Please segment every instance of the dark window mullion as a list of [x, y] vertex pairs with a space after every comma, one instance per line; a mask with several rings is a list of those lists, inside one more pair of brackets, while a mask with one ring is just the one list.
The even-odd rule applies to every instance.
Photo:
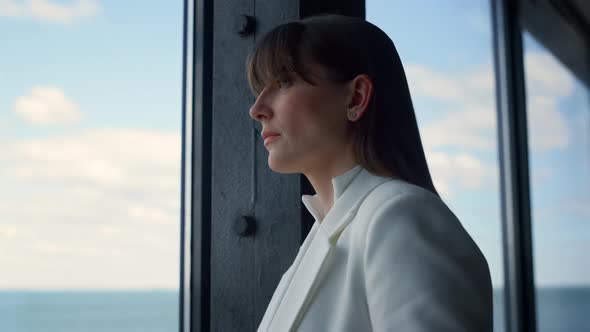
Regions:
[[497, 106], [501, 197], [502, 207], [505, 278], [506, 332], [536, 331], [535, 302], [531, 232], [530, 193], [528, 165], [528, 152], [525, 89], [522, 38], [522, 33], [519, 22], [518, 9], [518, 2], [505, 0], [491, 0], [492, 13]]
[[190, 324], [191, 332], [210, 331], [210, 301], [211, 211], [211, 183], [212, 173], [211, 166], [212, 144], [211, 140], [212, 122], [212, 73], [213, 31], [213, 0], [194, 0], [193, 13], [193, 67], [192, 86], [193, 90], [192, 107], [193, 112], [192, 121], [192, 149], [191, 164], [192, 168], [191, 177], [191, 202], [191, 258], [190, 305], [191, 315]]

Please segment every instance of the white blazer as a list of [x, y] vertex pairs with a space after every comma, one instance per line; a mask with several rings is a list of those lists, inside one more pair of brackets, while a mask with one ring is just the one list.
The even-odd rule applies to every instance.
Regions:
[[482, 253], [455, 216], [437, 196], [424, 189], [400, 180], [377, 176], [358, 165], [346, 173], [331, 180], [334, 190], [334, 204], [325, 217], [321, 215], [316, 196], [303, 195], [302, 201], [316, 220], [291, 266], [283, 275], [267, 308], [258, 330], [275, 332], [290, 331], [401, 331], [464, 331], [491, 332], [493, 324], [492, 289], [488, 265]]

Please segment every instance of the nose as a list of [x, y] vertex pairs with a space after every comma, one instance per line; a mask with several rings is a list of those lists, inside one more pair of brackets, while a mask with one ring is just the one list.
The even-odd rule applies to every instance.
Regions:
[[250, 117], [260, 122], [264, 120], [269, 120], [272, 116], [272, 111], [267, 103], [265, 99], [265, 92], [264, 90], [257, 96], [255, 103], [251, 107], [249, 111]]

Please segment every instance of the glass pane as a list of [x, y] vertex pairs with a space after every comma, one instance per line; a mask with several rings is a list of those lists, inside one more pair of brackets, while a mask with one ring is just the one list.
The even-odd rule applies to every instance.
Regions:
[[459, 218], [466, 229], [484, 253], [490, 267], [494, 289], [494, 331], [504, 331], [503, 284], [503, 266], [498, 165], [492, 40], [490, 6], [486, 0], [444, 2], [432, 0], [406, 1], [367, 0], [367, 20], [383, 29], [394, 42], [404, 65], [427, 158], [435, 184], [442, 197]]
[[0, 189], [0, 331], [178, 331], [179, 222], [182, 32], [182, 1], [22, 1], [0, 1]]
[[524, 60], [526, 84], [532, 219], [534, 262], [534, 273], [536, 288], [538, 331], [548, 331], [590, 331], [588, 316], [590, 312], [590, 104], [588, 87], [581, 82], [551, 54], [545, 49], [528, 33], [524, 33], [523, 40], [525, 52]]

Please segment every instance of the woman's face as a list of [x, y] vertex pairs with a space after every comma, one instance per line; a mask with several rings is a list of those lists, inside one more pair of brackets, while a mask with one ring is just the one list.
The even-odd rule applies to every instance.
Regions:
[[351, 142], [350, 131], [346, 113], [349, 100], [348, 85], [332, 83], [326, 80], [315, 79], [316, 85], [312, 85], [295, 74], [290, 79], [269, 84], [262, 90], [249, 112], [250, 116], [262, 124], [262, 135], [269, 133], [278, 135], [264, 140], [264, 145], [269, 152], [268, 162], [271, 169], [276, 172], [285, 173], [305, 173], [331, 167], [338, 159], [343, 157], [347, 148]]

